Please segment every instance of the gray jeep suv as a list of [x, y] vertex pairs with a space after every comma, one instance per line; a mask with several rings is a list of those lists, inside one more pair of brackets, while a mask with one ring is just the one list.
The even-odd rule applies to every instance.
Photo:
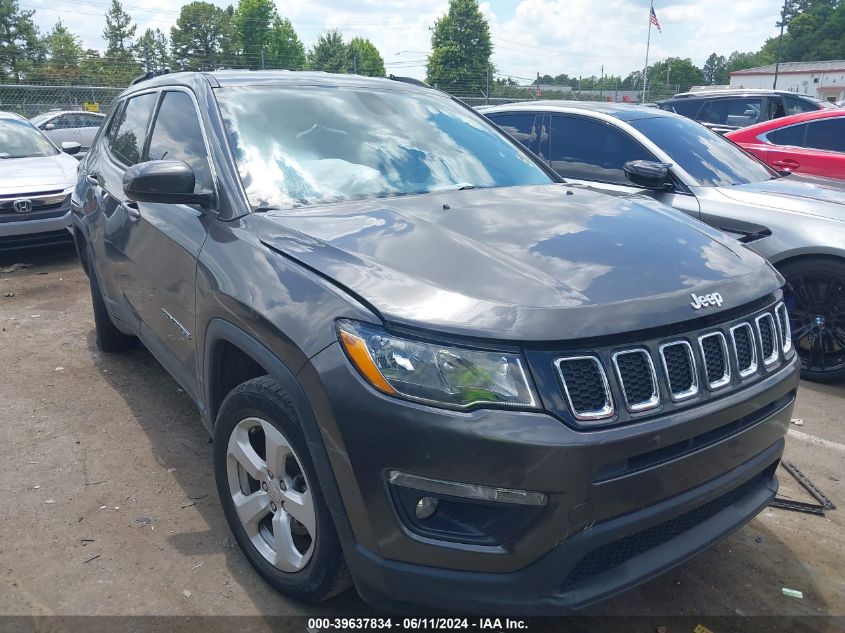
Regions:
[[732, 239], [649, 199], [613, 197], [565, 182], [477, 113], [437, 91], [405, 80], [309, 73], [228, 71], [166, 75], [138, 81], [119, 98], [82, 165], [73, 199], [75, 240], [90, 281], [98, 346], [113, 353], [142, 341], [194, 400], [213, 441], [214, 468], [222, 509], [246, 558], [268, 582], [286, 595], [317, 602], [353, 584], [366, 601], [385, 608], [412, 605], [467, 612], [562, 613], [637, 584], [712, 545], [751, 519], [772, 500], [799, 375], [778, 273], [756, 254]]

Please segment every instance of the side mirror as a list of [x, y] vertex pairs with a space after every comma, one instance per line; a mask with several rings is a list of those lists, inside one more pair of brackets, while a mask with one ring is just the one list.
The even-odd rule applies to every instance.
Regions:
[[673, 164], [667, 163], [643, 160], [627, 161], [622, 168], [628, 181], [637, 186], [656, 191], [664, 191], [672, 188], [672, 184], [669, 178], [669, 170]]
[[56, 129], [56, 127], [54, 123], [48, 123], [43, 126], [44, 131], [45, 130], [50, 131]]
[[67, 141], [61, 143], [61, 148], [64, 153], [71, 155], [77, 154], [80, 151], [81, 147], [80, 143]]
[[209, 191], [194, 192], [196, 180], [192, 168], [183, 161], [167, 160], [157, 160], [139, 163], [130, 167], [124, 172], [123, 187], [125, 195], [131, 200], [142, 202], [180, 204], [196, 204], [208, 207], [213, 201], [214, 195]]

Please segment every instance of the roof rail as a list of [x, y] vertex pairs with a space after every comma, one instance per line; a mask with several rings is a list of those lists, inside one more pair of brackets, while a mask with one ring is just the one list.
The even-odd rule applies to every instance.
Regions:
[[130, 85], [134, 85], [152, 78], [170, 73], [170, 68], [166, 67], [161, 69], [147, 72], [137, 77], [130, 82]]
[[410, 77], [396, 76], [390, 73], [387, 77], [391, 80], [409, 84], [431, 89], [435, 89], [432, 86], [418, 79]]

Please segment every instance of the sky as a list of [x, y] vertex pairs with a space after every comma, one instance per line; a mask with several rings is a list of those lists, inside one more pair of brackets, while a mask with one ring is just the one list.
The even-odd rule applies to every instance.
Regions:
[[[493, 62], [500, 76], [509, 76], [525, 84], [540, 74], [600, 75], [603, 65], [605, 74], [623, 75], [644, 66], [648, 25], [648, 0], [488, 0], [480, 5], [490, 24], [494, 47]], [[446, 12], [448, 0], [275, 0], [280, 15], [290, 18], [307, 48], [327, 28], [340, 28], [346, 39], [356, 36], [370, 38], [382, 53], [388, 73], [424, 78], [426, 56], [430, 50], [430, 29], [437, 17]], [[700, 67], [712, 51], [726, 56], [735, 50], [756, 52], [768, 37], [775, 35], [780, 3], [776, 0], [706, 0], [665, 2], [655, 1], [655, 11], [663, 29], [661, 33], [652, 28], [650, 61], [674, 57], [689, 58]], [[35, 21], [43, 32], [49, 31], [58, 19], [81, 37], [84, 48], [105, 49], [102, 33], [110, 0], [19, 0], [21, 9], [35, 9]], [[145, 29], [158, 27], [169, 33], [184, 2], [169, 0], [123, 0], [124, 8], [134, 17], [140, 35]], [[223, 0], [210, 0], [223, 7], [230, 2]]]

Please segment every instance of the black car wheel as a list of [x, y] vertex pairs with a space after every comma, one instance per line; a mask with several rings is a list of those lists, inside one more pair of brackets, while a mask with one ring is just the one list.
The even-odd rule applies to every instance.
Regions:
[[810, 258], [786, 264], [779, 269], [788, 282], [784, 300], [789, 312], [793, 343], [802, 363], [802, 378], [813, 381], [824, 382], [836, 381], [845, 378], [845, 261], [826, 258]]
[[225, 516], [238, 543], [252, 566], [277, 590], [294, 598], [309, 602], [322, 601], [348, 588], [351, 584], [334, 524], [320, 488], [310, 454], [295, 411], [285, 390], [272, 379], [265, 376], [243, 383], [227, 395], [220, 409], [214, 431], [214, 467], [217, 486]]

